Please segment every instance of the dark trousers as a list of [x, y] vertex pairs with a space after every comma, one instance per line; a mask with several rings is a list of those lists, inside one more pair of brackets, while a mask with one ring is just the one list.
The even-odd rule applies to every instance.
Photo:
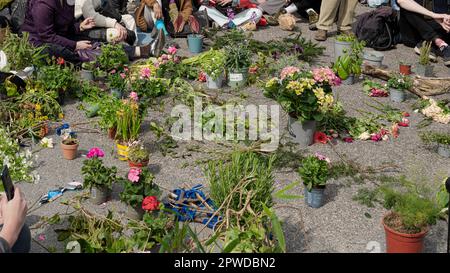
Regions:
[[[31, 233], [27, 225], [25, 224], [22, 228], [17, 240], [11, 249], [12, 254], [13, 253], [27, 253], [30, 251], [31, 247]], [[0, 230], [3, 226], [3, 224], [0, 224]]]
[[298, 9], [298, 11], [297, 11], [302, 17], [307, 18], [308, 18], [308, 13], [307, 15], [306, 10], [311, 8], [315, 10], [318, 14], [320, 12], [320, 8], [321, 6], [322, 0], [294, 0], [293, 2], [296, 6]]
[[70, 49], [57, 44], [44, 44], [45, 48], [43, 51], [43, 53], [50, 56], [50, 57], [54, 57], [58, 58], [61, 57], [65, 60], [73, 64], [78, 65], [81, 61], [79, 55], [74, 51]]
[[419, 43], [423, 41], [433, 41], [437, 38], [440, 38], [447, 42], [450, 42], [450, 36], [435, 20], [431, 19], [427, 20], [424, 16], [404, 9], [400, 9], [400, 17], [399, 24], [401, 36], [402, 41], [404, 45], [411, 47], [415, 46]]

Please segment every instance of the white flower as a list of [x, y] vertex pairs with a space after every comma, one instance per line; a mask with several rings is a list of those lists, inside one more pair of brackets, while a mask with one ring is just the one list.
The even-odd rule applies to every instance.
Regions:
[[382, 138], [383, 141], [385, 141], [389, 140], [389, 136], [387, 135], [383, 135]]
[[54, 139], [45, 137], [41, 139], [40, 143], [42, 147], [47, 148], [52, 148], [54, 147], [53, 142], [53, 140]]
[[363, 140], [367, 140], [371, 138], [371, 135], [366, 131], [359, 135], [358, 139]]

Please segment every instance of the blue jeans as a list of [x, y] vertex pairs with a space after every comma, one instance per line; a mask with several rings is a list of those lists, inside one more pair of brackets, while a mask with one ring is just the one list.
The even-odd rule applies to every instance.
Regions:
[[[17, 240], [11, 249], [12, 254], [13, 253], [27, 253], [30, 251], [31, 245], [31, 234], [30, 230], [27, 225], [24, 225], [19, 235]], [[3, 226], [3, 224], [0, 224], [0, 230]]]

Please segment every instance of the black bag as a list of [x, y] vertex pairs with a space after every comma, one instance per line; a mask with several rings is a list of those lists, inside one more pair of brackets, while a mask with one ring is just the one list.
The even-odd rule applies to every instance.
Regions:
[[361, 41], [365, 41], [367, 47], [370, 47], [376, 50], [388, 50], [395, 46], [399, 32], [397, 12], [390, 7], [382, 6], [374, 10], [360, 15], [355, 24], [353, 30], [357, 37]]
[[20, 30], [23, 23], [25, 19], [25, 16], [27, 8], [27, 0], [16, 0], [11, 3], [10, 10], [11, 14], [10, 21], [10, 27], [12, 32], [15, 33], [20, 33]]

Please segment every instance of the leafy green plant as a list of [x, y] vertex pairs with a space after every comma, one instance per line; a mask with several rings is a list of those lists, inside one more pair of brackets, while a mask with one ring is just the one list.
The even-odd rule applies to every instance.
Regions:
[[450, 134], [441, 133], [437, 132], [422, 132], [420, 135], [421, 140], [425, 143], [436, 143], [446, 145], [450, 145]]
[[56, 99], [58, 95], [54, 92], [50, 92], [46, 91], [43, 87], [41, 82], [28, 81], [27, 84], [25, 93], [24, 93], [18, 97], [18, 101], [19, 105], [39, 105], [40, 109], [41, 115], [47, 117], [51, 120], [57, 120], [61, 119], [63, 111]]
[[112, 89], [116, 89], [120, 91], [124, 91], [126, 88], [128, 80], [127, 81], [128, 76], [126, 70], [116, 71], [118, 70], [113, 70], [108, 73], [106, 80], [108, 86]]
[[116, 139], [123, 144], [130, 144], [137, 139], [139, 133], [142, 120], [142, 117], [139, 113], [139, 106], [137, 102], [130, 98], [131, 99], [121, 100], [118, 109], [116, 113], [116, 124], [117, 130]]
[[244, 42], [242, 43], [236, 44], [225, 48], [225, 66], [228, 72], [247, 72], [247, 71], [251, 64], [252, 52], [248, 44]]
[[137, 93], [140, 99], [141, 104], [145, 104], [147, 105], [152, 102], [154, 98], [165, 95], [168, 91], [170, 83], [170, 81], [166, 79], [162, 78], [148, 77], [150, 78], [142, 78], [136, 79], [132, 81], [131, 86], [132, 90]]
[[361, 74], [361, 66], [363, 61], [362, 54], [365, 44], [364, 42], [360, 42], [356, 40], [352, 40], [352, 49], [350, 53], [344, 53], [344, 55], [338, 57], [337, 61], [333, 65], [333, 69], [337, 74], [340, 78], [344, 80], [353, 75], [357, 76]]
[[94, 71], [97, 66], [97, 63], [93, 61], [91, 62], [83, 62], [81, 66], [82, 68], [83, 69], [89, 71]]
[[123, 179], [122, 182], [123, 186], [123, 190], [120, 194], [120, 200], [133, 207], [142, 206], [143, 199], [147, 196], [159, 196], [161, 192], [160, 191], [158, 186], [153, 183], [154, 175], [147, 169], [134, 169], [129, 172], [139, 172], [139, 181], [131, 181], [128, 179]]
[[100, 69], [108, 72], [114, 69], [122, 69], [125, 65], [129, 63], [128, 57], [124, 50], [122, 45], [118, 44], [109, 44], [109, 43], [102, 46], [102, 50], [101, 54], [97, 57], [97, 62]]
[[353, 34], [341, 34], [336, 36], [336, 40], [342, 42], [348, 42], [352, 43], [356, 41], [357, 41], [357, 39], [355, 35]]
[[298, 171], [299, 175], [302, 179], [303, 183], [307, 188], [308, 191], [311, 191], [312, 188], [321, 188], [325, 187], [329, 176], [329, 167], [327, 162], [318, 158], [315, 156], [308, 156], [302, 160], [301, 165]]
[[420, 64], [425, 66], [430, 64], [430, 54], [432, 43], [431, 41], [427, 42], [428, 41], [423, 41], [422, 45], [420, 49], [419, 64]]
[[129, 147], [128, 152], [128, 158], [131, 162], [138, 163], [147, 162], [149, 159], [149, 154], [148, 150], [141, 144], [139, 143], [135, 143]]
[[75, 79], [73, 73], [73, 71], [69, 65], [62, 65], [54, 63], [53, 64], [41, 67], [38, 74], [38, 80], [47, 91], [52, 91], [58, 93], [65, 92], [71, 88], [75, 83]]
[[91, 189], [93, 187], [103, 188], [104, 187], [110, 189], [112, 188], [112, 184], [118, 180], [117, 175], [117, 169], [115, 166], [109, 167], [104, 166], [103, 161], [99, 157], [95, 156], [83, 161], [83, 165], [81, 171], [84, 178], [83, 183], [83, 187], [87, 189]]
[[409, 76], [395, 73], [397, 74], [392, 74], [387, 83], [389, 88], [392, 88], [400, 90], [406, 90], [412, 87], [413, 81], [412, 83], [412, 79]]
[[212, 56], [211, 58], [206, 60], [202, 62], [201, 66], [203, 71], [204, 72], [210, 77], [214, 80], [215, 80], [224, 74], [225, 68], [226, 56], [223, 50], [215, 50], [211, 49], [210, 51]]
[[12, 33], [8, 31], [6, 37], [1, 46], [2, 50], [4, 51], [8, 58], [8, 64], [7, 71], [12, 70], [22, 70], [25, 68], [33, 65], [38, 67], [44, 64], [46, 56], [43, 51], [46, 47], [35, 47], [29, 43], [29, 33], [25, 32], [22, 33], [22, 36]]

